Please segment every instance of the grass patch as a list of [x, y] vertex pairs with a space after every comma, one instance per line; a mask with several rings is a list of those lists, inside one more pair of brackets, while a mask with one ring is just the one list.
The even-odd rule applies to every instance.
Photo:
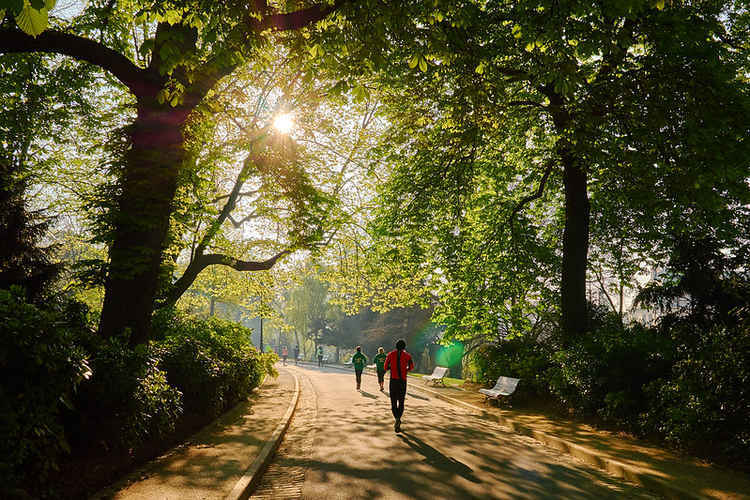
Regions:
[[[445, 385], [455, 387], [463, 387], [465, 380], [461, 379], [445, 377], [443, 380]], [[431, 375], [427, 373], [423, 373], [409, 372], [409, 377], [413, 376], [419, 378], [429, 375]]]

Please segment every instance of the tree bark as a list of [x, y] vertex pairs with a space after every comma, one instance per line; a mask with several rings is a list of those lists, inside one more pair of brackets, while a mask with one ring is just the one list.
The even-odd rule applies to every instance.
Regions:
[[587, 192], [587, 174], [585, 168], [576, 162], [568, 148], [564, 147], [561, 155], [563, 166], [563, 179], [565, 194], [565, 225], [563, 235], [563, 248], [561, 286], [561, 302], [562, 324], [565, 341], [575, 338], [586, 332], [588, 324], [586, 293], [586, 277], [589, 237], [590, 207]]
[[132, 346], [144, 342], [149, 338], [151, 315], [159, 281], [162, 248], [167, 233], [173, 200], [176, 192], [178, 175], [184, 158], [184, 140], [182, 128], [191, 109], [172, 108], [168, 106], [139, 105], [137, 117], [131, 129], [131, 148], [124, 160], [124, 171], [121, 178], [121, 194], [114, 217], [113, 238], [109, 253], [109, 270], [99, 330], [103, 336], [109, 337], [129, 331]]

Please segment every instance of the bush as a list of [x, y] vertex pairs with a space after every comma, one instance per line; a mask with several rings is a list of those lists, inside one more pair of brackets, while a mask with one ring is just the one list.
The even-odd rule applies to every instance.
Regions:
[[518, 336], [495, 345], [487, 346], [479, 349], [473, 360], [475, 367], [479, 370], [480, 381], [489, 386], [494, 384], [499, 376], [506, 376], [522, 379], [519, 391], [514, 396], [515, 398], [532, 395], [543, 396], [550, 394], [546, 375], [551, 366], [549, 349], [534, 339], [522, 336]]
[[213, 317], [206, 320], [199, 320], [169, 311], [161, 313], [154, 326], [160, 329], [164, 339], [157, 344], [161, 360], [159, 366], [165, 370], [170, 384], [182, 391], [186, 412], [212, 416], [219, 414], [248, 396], [252, 390], [260, 384], [265, 373], [273, 373], [273, 364], [277, 358], [274, 354], [260, 354], [250, 343], [250, 330], [236, 323]]
[[515, 397], [531, 394], [550, 397], [564, 406], [586, 416], [596, 416], [607, 422], [636, 434], [662, 438], [676, 447], [694, 451], [699, 455], [721, 460], [739, 468], [750, 465], [750, 375], [750, 308], [744, 307], [724, 316], [668, 315], [653, 329], [636, 324], [622, 326], [616, 316], [597, 311], [592, 314], [594, 327], [587, 335], [563, 349], [555, 346], [554, 339], [540, 341], [521, 336], [476, 350], [474, 361], [487, 384], [493, 383], [500, 374], [523, 378]]
[[18, 487], [24, 480], [43, 481], [51, 470], [57, 469], [59, 458], [70, 449], [59, 417], [65, 407], [72, 408], [71, 401], [76, 387], [91, 374], [84, 352], [75, 341], [86, 329], [79, 316], [69, 304], [50, 300], [45, 309], [25, 302], [23, 290], [0, 290], [0, 423], [0, 482], [9, 487]]
[[745, 311], [745, 321], [732, 330], [723, 325], [717, 325], [707, 331], [696, 331], [694, 323], [684, 322], [673, 326], [675, 337], [691, 337], [690, 344], [680, 343], [679, 357], [668, 376], [654, 381], [648, 387], [650, 409], [643, 414], [642, 424], [644, 431], [659, 434], [676, 446], [722, 455], [733, 463], [747, 466], [750, 455], [750, 342], [750, 319]]
[[555, 367], [548, 375], [551, 392], [562, 402], [583, 414], [597, 415], [605, 421], [616, 424], [634, 432], [638, 430], [638, 417], [648, 406], [644, 388], [654, 380], [668, 374], [672, 361], [673, 347], [669, 338], [654, 330], [638, 324], [622, 325], [615, 314], [594, 313], [594, 327], [580, 342], [554, 352], [553, 359]]
[[89, 381], [81, 385], [76, 403], [77, 413], [71, 426], [71, 433], [79, 437], [79, 443], [94, 443], [108, 449], [114, 448], [124, 450], [136, 448], [150, 438], [163, 438], [174, 430], [175, 423], [182, 414], [182, 394], [168, 384], [166, 375], [159, 367], [158, 353], [153, 347], [139, 346], [134, 350], [128, 346], [125, 339], [114, 338], [100, 343], [91, 360], [93, 375]]

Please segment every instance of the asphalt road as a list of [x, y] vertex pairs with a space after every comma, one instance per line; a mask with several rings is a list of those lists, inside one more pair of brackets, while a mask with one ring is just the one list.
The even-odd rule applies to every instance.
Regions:
[[[292, 367], [287, 367], [301, 378], [301, 397], [297, 412], [284, 441], [253, 497], [257, 499], [425, 499], [554, 498], [577, 499], [626, 498], [657, 498], [652, 493], [622, 482], [571, 457], [545, 447], [533, 439], [515, 434], [499, 425], [480, 418], [470, 410], [437, 399], [413, 389], [408, 391], [402, 425], [403, 433], [394, 433], [386, 380], [386, 393], [380, 393], [375, 377], [363, 376], [362, 392], [356, 391], [354, 375], [331, 368]], [[412, 379], [409, 386], [416, 388], [422, 382]]]

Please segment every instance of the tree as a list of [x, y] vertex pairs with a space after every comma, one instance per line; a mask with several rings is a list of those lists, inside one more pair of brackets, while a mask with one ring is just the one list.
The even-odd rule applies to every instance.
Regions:
[[[240, 2], [218, 3], [187, 0], [170, 2], [117, 4], [92, 2], [83, 14], [64, 27], [62, 21], [55, 19], [55, 26], [34, 37], [4, 22], [0, 31], [0, 53], [38, 53], [59, 54], [100, 67], [124, 86], [134, 98], [135, 117], [126, 132], [127, 146], [118, 175], [118, 198], [113, 212], [106, 289], [99, 329], [104, 336], [111, 336], [130, 330], [132, 344], [148, 340], [151, 313], [158, 288], [161, 259], [180, 177], [190, 159], [186, 157], [186, 128], [219, 80], [233, 71], [246, 59], [255, 57], [273, 32], [302, 29], [324, 18], [339, 7], [341, 3], [312, 5], [288, 12], [280, 11], [262, 0], [249, 7]], [[137, 46], [130, 42], [135, 32]]]
[[[680, 172], [720, 183], [739, 202], [746, 197], [739, 172], [746, 168], [746, 141], [739, 138], [747, 129], [745, 93], [738, 84], [738, 52], [729, 41], [724, 7], [716, 4], [669, 4], [639, 0], [624, 2], [551, 4], [546, 2], [485, 3], [481, 2], [401, 2], [401, 23], [382, 23], [364, 9], [359, 13], [369, 21], [356, 23], [369, 43], [350, 56], [376, 72], [395, 128], [388, 140], [397, 169], [384, 196], [383, 232], [389, 238], [402, 238], [410, 254], [442, 256], [439, 267], [447, 274], [463, 266], [486, 269], [487, 252], [466, 253], [465, 245], [474, 238], [472, 210], [481, 203], [495, 223], [488, 224], [491, 243], [504, 239], [519, 259], [548, 269], [550, 260], [542, 248], [560, 248], [559, 303], [564, 341], [572, 341], [587, 331], [586, 286], [590, 240], [591, 196], [598, 197], [597, 207], [624, 211], [628, 201], [611, 195], [611, 184], [628, 185], [643, 198], [654, 192], [645, 179], [654, 185]], [[669, 186], [685, 200], [695, 195], [712, 198], [702, 181], [693, 186]], [[352, 33], [341, 28], [339, 39], [326, 32], [327, 51], [337, 53]], [[467, 286], [464, 290], [485, 303], [487, 283], [498, 277], [488, 272], [478, 287]], [[528, 209], [549, 202], [548, 209], [536, 213], [535, 228], [522, 219]], [[724, 151], [713, 163], [699, 151]], [[498, 268], [505, 276], [516, 271], [506, 264]], [[553, 232], [558, 220], [563, 226], [560, 240]], [[536, 240], [532, 252], [523, 252], [525, 243]], [[653, 212], [638, 218], [645, 228]], [[708, 109], [728, 109], [720, 118]], [[551, 226], [547, 235], [539, 224]], [[672, 209], [661, 205], [662, 215]], [[464, 263], [469, 255], [480, 258]]]
[[30, 186], [38, 182], [44, 171], [54, 168], [59, 159], [56, 151], [47, 151], [39, 143], [53, 144], [59, 150], [71, 145], [71, 139], [65, 132], [77, 126], [85, 128], [92, 124], [85, 119], [90, 115], [91, 107], [88, 97], [71, 91], [80, 89], [90, 84], [93, 75], [80, 65], [65, 61], [46, 65], [41, 57], [33, 55], [0, 56], [0, 91], [5, 97], [0, 104], [0, 129], [3, 139], [0, 143], [0, 231], [3, 236], [0, 246], [0, 288], [8, 288], [12, 285], [25, 287], [28, 300], [40, 300], [62, 267], [54, 261], [54, 246], [40, 247], [55, 214], [39, 203], [35, 203], [28, 191]]

